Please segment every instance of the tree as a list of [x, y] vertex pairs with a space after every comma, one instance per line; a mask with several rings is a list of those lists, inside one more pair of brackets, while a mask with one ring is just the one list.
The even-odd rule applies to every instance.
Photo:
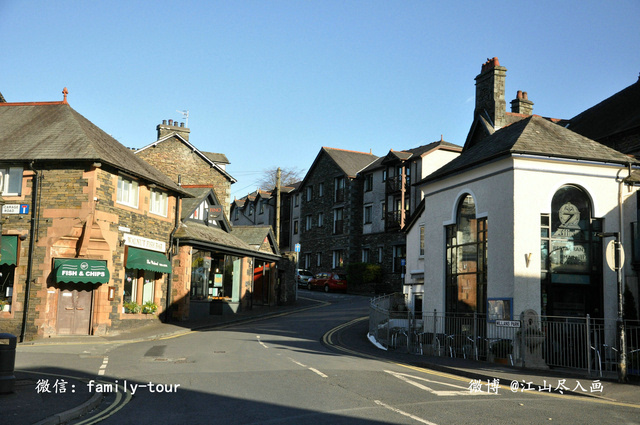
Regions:
[[[296, 167], [291, 167], [289, 168], [281, 168], [281, 187], [291, 185], [302, 180], [302, 170]], [[276, 187], [277, 175], [278, 166], [272, 169], [265, 169], [263, 177], [258, 182], [258, 186], [261, 190], [270, 191]]]

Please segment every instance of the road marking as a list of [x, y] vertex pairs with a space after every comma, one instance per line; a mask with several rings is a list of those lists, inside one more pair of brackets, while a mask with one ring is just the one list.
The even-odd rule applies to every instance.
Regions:
[[[430, 375], [438, 376], [453, 380], [469, 382], [471, 378], [440, 372], [430, 369], [396, 362], [388, 359], [382, 356], [368, 354], [336, 345], [333, 340], [334, 334], [343, 329], [364, 320], [368, 320], [370, 316], [364, 316], [338, 326], [323, 335], [322, 341], [328, 346], [336, 350], [351, 354], [360, 357], [367, 358], [391, 364]], [[615, 401], [596, 397], [573, 396], [566, 394], [563, 395], [545, 392], [526, 392], [523, 394], [536, 394], [544, 397], [561, 398], [571, 398], [575, 401], [577, 400], [589, 403], [626, 407], [640, 409], [640, 405], [626, 402]], [[510, 386], [499, 384], [500, 388], [510, 391]]]
[[410, 418], [421, 423], [429, 425], [438, 425], [434, 423], [411, 414], [386, 404], [381, 401], [377, 400], [373, 401], [378, 405], [379, 405], [387, 409], [405, 416]]
[[99, 369], [98, 374], [99, 376], [103, 376], [105, 373], [108, 362], [108, 357], [104, 357], [103, 360], [103, 362]]
[[308, 369], [313, 372], [324, 378], [328, 378], [328, 376], [318, 370], [314, 368], [309, 367]]
[[[488, 395], [488, 393], [480, 392], [472, 392], [466, 387], [449, 383], [431, 380], [426, 378], [385, 370], [385, 372], [406, 382], [416, 387], [429, 392], [438, 396], [452, 396], [461, 395], [465, 396], [472, 395]], [[451, 390], [445, 391], [439, 390], [435, 390], [427, 386], [416, 381], [416, 380], [456, 388], [460, 390]]]
[[269, 347], [261, 341], [260, 337], [259, 335], [255, 337], [257, 338], [260, 345], [261, 345], [265, 348], [268, 349]]
[[328, 378], [328, 375], [327, 375], [316, 369], [303, 364], [289, 357], [287, 358], [294, 363], [299, 366], [307, 369], [317, 374], [323, 378]]

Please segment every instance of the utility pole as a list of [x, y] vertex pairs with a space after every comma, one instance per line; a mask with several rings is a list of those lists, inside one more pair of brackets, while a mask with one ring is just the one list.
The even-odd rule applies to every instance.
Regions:
[[276, 243], [279, 250], [280, 246], [280, 211], [281, 203], [280, 199], [281, 195], [281, 168], [278, 166], [276, 176], [276, 204], [275, 231]]

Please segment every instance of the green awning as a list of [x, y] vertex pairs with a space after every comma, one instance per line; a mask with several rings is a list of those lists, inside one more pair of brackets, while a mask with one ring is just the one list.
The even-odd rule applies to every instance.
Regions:
[[0, 263], [0, 265], [17, 265], [17, 256], [18, 236], [4, 236], [4, 234], [1, 238]]
[[170, 273], [172, 269], [170, 261], [162, 253], [129, 247], [127, 257], [126, 268], [131, 269], [136, 269], [152, 271], [162, 273]]
[[106, 261], [100, 260], [74, 259], [55, 259], [54, 266], [57, 282], [70, 282], [93, 283], [108, 283], [110, 276]]

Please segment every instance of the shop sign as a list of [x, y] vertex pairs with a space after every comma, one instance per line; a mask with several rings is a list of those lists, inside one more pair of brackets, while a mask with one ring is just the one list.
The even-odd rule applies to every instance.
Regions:
[[128, 234], [123, 235], [125, 245], [164, 253], [166, 250], [166, 246], [165, 242], [150, 239], [139, 236]]

